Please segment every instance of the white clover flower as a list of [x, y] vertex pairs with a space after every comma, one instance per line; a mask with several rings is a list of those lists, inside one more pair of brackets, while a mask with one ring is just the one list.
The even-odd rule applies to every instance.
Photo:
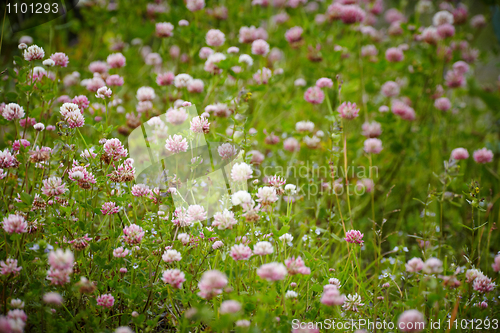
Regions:
[[243, 190], [237, 192], [232, 195], [232, 201], [233, 205], [237, 205], [246, 204], [250, 203], [252, 201], [251, 196], [247, 191], [243, 191]]
[[239, 163], [236, 163], [233, 167], [231, 171], [231, 176], [234, 181], [245, 181], [252, 177], [251, 176], [253, 172], [251, 166], [243, 162]]
[[247, 54], [241, 54], [239, 57], [239, 63], [244, 63], [249, 67], [253, 65], [253, 60], [251, 56]]

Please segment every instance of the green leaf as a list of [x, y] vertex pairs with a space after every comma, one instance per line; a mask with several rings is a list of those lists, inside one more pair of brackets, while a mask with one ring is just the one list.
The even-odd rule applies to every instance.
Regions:
[[459, 223], [457, 224], [471, 231], [473, 231], [473, 229], [461, 223]]
[[34, 117], [35, 118], [39, 117], [42, 111], [42, 108], [40, 107], [36, 107], [38, 108], [34, 108], [30, 113], [30, 117]]
[[322, 286], [318, 284], [314, 284], [311, 288], [312, 291], [317, 292], [319, 293], [323, 291], [323, 286]]
[[289, 231], [290, 227], [289, 225], [284, 225], [280, 230], [278, 234], [278, 238], [279, 237], [283, 235]]
[[20, 194], [21, 198], [21, 199], [25, 204], [30, 205], [31, 205], [33, 201], [33, 198], [28, 194], [24, 192]]
[[18, 98], [18, 94], [15, 92], [9, 92], [5, 94], [6, 99], [11, 102], [16, 102]]

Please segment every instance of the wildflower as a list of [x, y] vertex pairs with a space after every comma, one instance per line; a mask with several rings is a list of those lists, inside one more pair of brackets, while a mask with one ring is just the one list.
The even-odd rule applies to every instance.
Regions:
[[60, 52], [56, 52], [58, 53], [55, 53], [50, 56], [50, 60], [52, 60], [56, 66], [65, 67], [67, 67], [69, 60], [68, 56], [64, 53]]
[[488, 308], [488, 303], [485, 301], [480, 302], [476, 303], [473, 305], [482, 309], [484, 309]]
[[212, 29], [207, 32], [207, 33], [205, 38], [207, 45], [215, 47], [221, 46], [224, 44], [225, 40], [225, 36], [223, 32], [217, 29]]
[[320, 301], [323, 304], [328, 306], [343, 305], [345, 301], [345, 295], [341, 295], [338, 289], [334, 287], [335, 288], [325, 288]]
[[[114, 332], [115, 333], [134, 333], [134, 332], [130, 327], [126, 326], [121, 326], [117, 328], [116, 328]], [[133, 315], [133, 314], [135, 311], [131, 314]]]
[[487, 149], [488, 148], [484, 148], [474, 151], [473, 156], [475, 162], [481, 164], [490, 163], [493, 159], [493, 153], [492, 151]]
[[147, 185], [143, 184], [137, 184], [133, 186], [131, 190], [132, 195], [138, 197], [143, 197], [149, 195], [151, 191]]
[[257, 255], [265, 255], [272, 254], [273, 252], [273, 248], [272, 244], [266, 241], [262, 241], [255, 244], [253, 252]]
[[192, 79], [188, 84], [187, 88], [188, 92], [193, 93], [199, 93], [203, 92], [204, 88], [204, 82], [200, 79]]
[[291, 184], [287, 184], [284, 189], [285, 193], [289, 195], [293, 195], [297, 193], [296, 186], [297, 185]]
[[419, 258], [413, 257], [415, 258], [410, 259], [405, 265], [406, 269], [407, 272], [411, 273], [415, 273], [421, 271], [424, 267], [424, 262]]
[[205, 133], [205, 134], [209, 133], [210, 128], [210, 124], [206, 118], [202, 116], [196, 116], [191, 120], [190, 125], [191, 125], [190, 129], [195, 133]]
[[18, 309], [13, 309], [15, 310], [11, 310], [7, 313], [7, 317], [10, 319], [15, 320], [20, 320], [24, 322], [26, 322], [28, 318], [24, 310]]
[[102, 214], [105, 215], [110, 215], [115, 214], [119, 212], [120, 207], [117, 207], [115, 203], [113, 202], [106, 202], [102, 205], [101, 210]]
[[25, 49], [24, 48], [23, 56], [26, 61], [41, 60], [42, 60], [45, 55], [44, 49], [36, 45], [32, 45]]
[[122, 53], [116, 53], [108, 55], [107, 60], [107, 62], [111, 69], [112, 68], [120, 68], [125, 66], [126, 60]]
[[364, 235], [360, 231], [356, 230], [351, 230], [346, 233], [346, 237], [344, 239], [349, 243], [363, 245], [364, 241], [362, 239]]
[[284, 140], [283, 145], [284, 145], [284, 149], [291, 152], [296, 152], [300, 150], [300, 144], [297, 139], [291, 137]]
[[77, 105], [73, 103], [65, 103], [60, 107], [60, 112], [63, 118], [67, 123], [70, 128], [82, 127], [84, 125], [85, 121], [83, 116], [78, 105]]
[[240, 63], [244, 63], [248, 66], [252, 66], [253, 64], [253, 59], [247, 54], [240, 54], [238, 62]]
[[[211, 105], [207, 105], [206, 109], [205, 107], [205, 111], [206, 113], [211, 112], [213, 112], [214, 116], [219, 117], [228, 117], [230, 116], [232, 112], [231, 111], [227, 105], [222, 103], [218, 103]], [[231, 134], [227, 134], [232, 136], [232, 131]]]
[[165, 86], [173, 84], [175, 77], [174, 73], [170, 72], [165, 72], [167, 73], [161, 73], [157, 75], [156, 80], [157, 84], [161, 86]]
[[340, 10], [340, 19], [346, 24], [351, 24], [364, 21], [365, 16], [365, 12], [357, 5], [343, 5]]
[[371, 122], [365, 122], [362, 126], [362, 135], [368, 138], [375, 138], [381, 135], [382, 131], [381, 126], [381, 124], [375, 121]]
[[392, 47], [388, 49], [387, 48], [385, 55], [387, 61], [392, 62], [399, 62], [403, 60], [404, 59], [404, 55], [402, 51], [398, 48]]
[[259, 187], [257, 195], [258, 199], [256, 201], [261, 203], [263, 205], [269, 205], [275, 202], [279, 199], [276, 192], [276, 188], [272, 187], [265, 186], [260, 188]]
[[479, 270], [477, 269], [470, 269], [466, 271], [466, 282], [469, 283], [473, 282], [477, 277], [481, 277], [485, 275]]
[[454, 69], [447, 71], [447, 72], [445, 76], [446, 85], [450, 88], [457, 88], [462, 87], [465, 83], [465, 79], [461, 71], [459, 70]]
[[235, 182], [244, 181], [250, 179], [253, 172], [251, 166], [243, 162], [239, 163], [236, 163], [232, 168], [231, 173], [231, 177]]
[[15, 140], [12, 145], [12, 146], [13, 151], [19, 151], [21, 145], [26, 148], [30, 146], [30, 142], [29, 141], [24, 139], [19, 139], [21, 140]]
[[43, 301], [47, 304], [58, 306], [59, 306], [63, 303], [63, 299], [61, 295], [59, 293], [55, 292], [49, 292], [43, 295]]
[[184, 273], [182, 272], [178, 269], [169, 269], [164, 271], [163, 270], [162, 280], [164, 283], [172, 285], [174, 288], [178, 289], [182, 288], [182, 283], [186, 281]]
[[442, 261], [436, 258], [430, 257], [432, 258], [427, 259], [424, 264], [423, 270], [426, 274], [430, 274], [441, 273], [442, 271]]
[[248, 260], [252, 255], [252, 250], [247, 246], [243, 244], [239, 244], [233, 246], [230, 251], [230, 256], [235, 260]]
[[318, 79], [316, 82], [316, 86], [320, 88], [332, 88], [333, 86], [333, 82], [330, 78], [326, 78], [325, 77]]
[[215, 241], [212, 246], [212, 250], [213, 249], [215, 250], [220, 248], [224, 246], [224, 243], [221, 241]]
[[472, 28], [479, 29], [485, 27], [487, 23], [485, 18], [484, 15], [480, 14], [473, 16], [470, 21], [470, 24]]
[[124, 228], [123, 231], [124, 235], [123, 237], [125, 242], [130, 245], [139, 244], [142, 240], [143, 237], [145, 233], [141, 227], [135, 224], [131, 224], [131, 225]]
[[68, 269], [72, 269], [74, 262], [74, 257], [73, 253], [69, 250], [62, 251], [64, 250], [60, 249], [57, 249], [56, 251], [52, 251], [49, 253], [48, 260], [52, 268], [62, 270]]
[[200, 59], [208, 59], [209, 56], [213, 54], [214, 54], [214, 52], [211, 48], [207, 47], [202, 47], [199, 52], [199, 55]]
[[[83, 95], [78, 95], [80, 96], [75, 96], [71, 101], [72, 104], [76, 104], [77, 105], [79, 110], [83, 113], [84, 110], [89, 107], [89, 101], [87, 97]], [[75, 110], [73, 106], [66, 105], [68, 106], [65, 107], [65, 111], [73, 111]]]
[[425, 323], [423, 314], [417, 310], [408, 310], [404, 312], [399, 316], [397, 325], [399, 329], [403, 332], [421, 332], [425, 327]]
[[234, 214], [233, 212], [226, 209], [225, 208], [223, 212], [217, 212], [214, 216], [214, 221], [213, 221], [211, 226], [216, 227], [220, 230], [228, 229], [232, 229], [233, 226], [237, 224], [237, 222], [235, 218], [234, 219]]
[[103, 98], [101, 99], [109, 98], [112, 94], [112, 93], [111, 89], [110, 89], [105, 86], [98, 88], [96, 95], [97, 98]]
[[289, 258], [285, 260], [285, 264], [287, 268], [288, 274], [293, 275], [299, 274], [306, 275], [310, 274], [311, 272], [309, 267], [306, 267], [304, 262], [300, 256], [298, 256], [295, 260], [295, 257]]
[[284, 242], [287, 243], [291, 243], [294, 238], [291, 234], [287, 233], [283, 234], [283, 235], [279, 237], [279, 240]]
[[153, 88], [144, 86], [142, 87], [141, 87], [137, 90], [136, 97], [139, 101], [150, 101], [154, 99], [155, 97], [155, 93]]
[[267, 84], [272, 75], [272, 71], [266, 67], [263, 68], [258, 70], [253, 76], [253, 78], [257, 84]]
[[266, 56], [269, 52], [269, 48], [270, 50], [269, 44], [263, 39], [257, 39], [252, 42], [251, 50], [253, 55], [259, 55]]
[[441, 37], [438, 32], [438, 30], [434, 27], [428, 27], [423, 30], [421, 35], [421, 39], [425, 42], [432, 45], [436, 45], [439, 41]]
[[370, 138], [364, 141], [364, 150], [366, 153], [375, 154], [379, 154], [383, 148], [382, 147], [382, 142], [380, 139], [374, 138]]
[[155, 29], [157, 37], [169, 37], [173, 36], [173, 32], [174, 26], [169, 22], [162, 22], [160, 23], [156, 23]]
[[479, 292], [480, 293], [486, 293], [494, 290], [496, 286], [495, 282], [490, 281], [492, 280], [486, 276], [482, 275], [481, 275], [474, 279], [473, 285], [473, 289]]
[[188, 118], [188, 114], [184, 108], [181, 108], [177, 109], [169, 109], [166, 113], [166, 118], [167, 122], [168, 122], [175, 125], [179, 125], [183, 123]]
[[392, 81], [388, 81], [384, 83], [381, 89], [382, 94], [386, 97], [394, 97], [400, 94], [400, 88], [399, 86], [396, 82]]
[[286, 31], [285, 36], [286, 39], [290, 44], [295, 43], [296, 43], [302, 40], [303, 27], [296, 26]]
[[24, 308], [25, 305], [23, 301], [19, 299], [11, 299], [10, 304], [11, 308], [16, 308], [20, 309]]
[[247, 191], [244, 191], [240, 190], [232, 195], [232, 201], [233, 205], [237, 205], [248, 204], [252, 201], [251, 196]]
[[129, 158], [121, 165], [116, 168], [112, 173], [107, 175], [114, 182], [126, 182], [130, 181], [134, 179], [135, 169], [133, 166], [133, 160]]
[[460, 160], [467, 159], [469, 158], [469, 154], [466, 148], [455, 148], [451, 153], [451, 157], [456, 160]]
[[181, 136], [176, 134], [172, 137], [171, 135], [166, 141], [165, 147], [169, 152], [173, 153], [186, 152], [188, 148], [188, 144], [186, 139]]
[[447, 11], [440, 11], [436, 13], [435, 13], [432, 20], [434, 26], [439, 26], [445, 24], [453, 24], [454, 22], [453, 14]]
[[10, 103], [6, 105], [5, 105], [2, 112], [2, 116], [6, 119], [10, 121], [12, 120], [24, 118], [25, 114], [23, 107], [15, 103]]
[[169, 249], [164, 252], [162, 256], [162, 260], [167, 263], [173, 262], [176, 261], [180, 261], [182, 258], [181, 254], [177, 251], [172, 249]]
[[190, 205], [187, 210], [187, 217], [191, 223], [195, 222], [199, 222], [205, 220], [207, 217], [207, 213], [203, 207], [199, 205]]
[[361, 303], [362, 300], [360, 295], [356, 294], [352, 295], [350, 294], [344, 299], [343, 309], [346, 310], [350, 311], [357, 312], [359, 311], [358, 307], [360, 307], [364, 305], [364, 303]]
[[361, 48], [361, 56], [363, 57], [367, 57], [372, 58], [377, 56], [378, 55], [378, 51], [376, 47], [373, 45], [366, 45]]
[[286, 277], [287, 273], [287, 269], [284, 265], [280, 263], [273, 262], [271, 263], [265, 264], [261, 266], [257, 269], [257, 275], [263, 279], [267, 280], [268, 281], [277, 281], [282, 280]]
[[59, 196], [63, 194], [68, 190], [60, 177], [51, 177], [43, 181], [42, 193], [50, 197], [57, 196]]
[[146, 65], [155, 66], [160, 66], [162, 63], [162, 58], [158, 53], [154, 52], [147, 54], [146, 58], [145, 56], [145, 61]]
[[5, 217], [4, 218], [2, 222], [3, 229], [9, 234], [17, 233], [18, 234], [27, 232], [28, 225], [23, 216], [15, 214], [10, 214], [9, 216]]
[[205, 6], [205, 0], [187, 0], [186, 3], [186, 5], [187, 9], [191, 11], [191, 12], [198, 11], [204, 8]]
[[220, 157], [224, 160], [229, 159], [237, 154], [237, 151], [235, 147], [229, 143], [225, 143], [221, 145], [220, 145], [217, 150], [219, 154]]
[[312, 104], [320, 104], [324, 101], [325, 95], [322, 90], [318, 87], [317, 86], [313, 86], [313, 87], [308, 88], [304, 94], [304, 99], [308, 102]]
[[401, 100], [393, 100], [391, 107], [392, 112], [400, 117], [405, 120], [414, 120], [415, 118], [415, 110]]
[[222, 289], [226, 286], [228, 282], [227, 278], [225, 274], [219, 271], [215, 270], [210, 270], [205, 272], [204, 272], [199, 282], [198, 287], [201, 291], [197, 294], [202, 298], [209, 299], [221, 293], [222, 293]]
[[177, 237], [178, 240], [184, 245], [188, 244], [190, 240], [190, 236], [186, 233], [180, 233]]
[[103, 294], [105, 295], [100, 295], [97, 299], [97, 305], [107, 308], [109, 308], [113, 307], [114, 303], [114, 297], [110, 294]]
[[127, 149], [125, 149], [119, 139], [115, 138], [106, 141], [103, 147], [104, 150], [109, 158], [110, 158], [114, 161], [118, 161], [120, 158], [124, 158], [127, 157], [128, 153]]
[[447, 38], [451, 37], [455, 35], [455, 29], [453, 25], [449, 24], [444, 24], [437, 27], [437, 34], [442, 38]]
[[220, 314], [229, 314], [236, 313], [240, 311], [241, 311], [242, 307], [240, 303], [234, 300], [226, 300], [228, 301], [223, 301], [221, 304], [219, 311]]
[[451, 107], [451, 103], [448, 98], [444, 97], [442, 97], [435, 100], [434, 105], [438, 110], [445, 111], [449, 110]]
[[500, 254], [497, 254], [494, 259], [494, 264], [493, 262], [492, 267], [495, 272], [499, 272], [500, 270]]
[[130, 252], [129, 250], [124, 248], [125, 247], [119, 247], [113, 250], [113, 256], [116, 258], [122, 258], [126, 257], [129, 253]]
[[340, 117], [349, 120], [353, 119], [357, 117], [360, 110], [357, 108], [356, 103], [347, 102], [343, 102], [338, 108], [338, 112], [340, 113]]
[[6, 275], [17, 275], [18, 273], [22, 268], [17, 266], [18, 262], [16, 259], [7, 258], [5, 261], [0, 261], [0, 274], [5, 276]]

